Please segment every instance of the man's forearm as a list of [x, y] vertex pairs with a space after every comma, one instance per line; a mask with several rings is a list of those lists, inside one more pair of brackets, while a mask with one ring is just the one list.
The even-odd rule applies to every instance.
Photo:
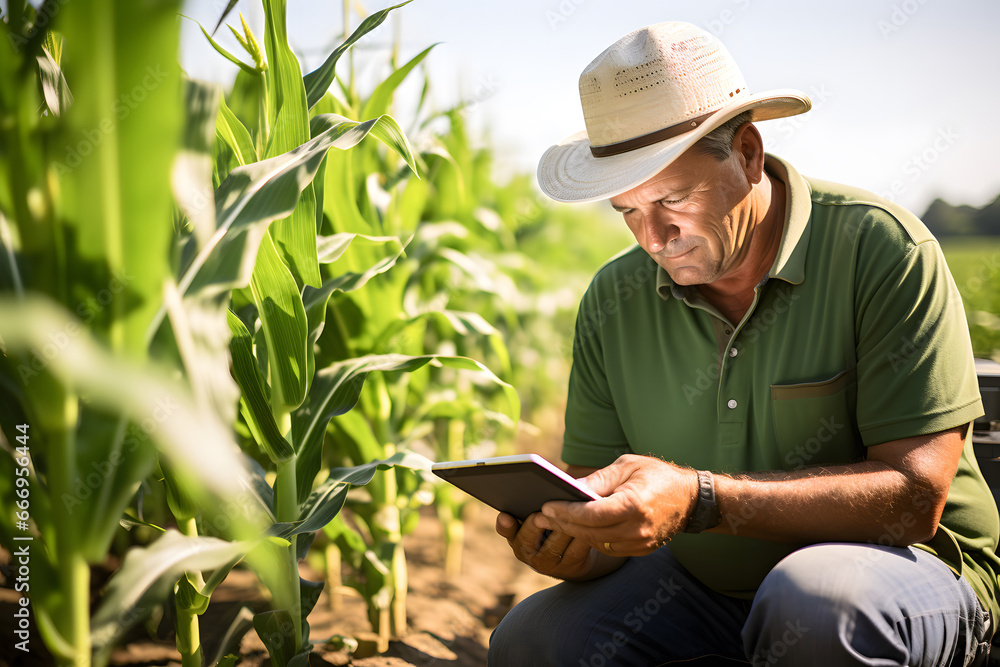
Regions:
[[753, 473], [715, 476], [716, 496], [723, 522], [712, 531], [769, 540], [801, 542], [836, 541], [876, 542], [887, 545], [906, 545], [925, 541], [934, 535], [944, 501], [941, 493], [881, 461], [867, 461], [853, 464], [782, 472]]

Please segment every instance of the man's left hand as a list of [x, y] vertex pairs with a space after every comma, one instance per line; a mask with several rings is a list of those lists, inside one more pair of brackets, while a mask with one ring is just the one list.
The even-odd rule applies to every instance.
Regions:
[[612, 464], [593, 473], [581, 481], [603, 498], [588, 502], [550, 501], [543, 506], [542, 515], [535, 520], [541, 527], [560, 531], [585, 542], [601, 552], [618, 556], [642, 556], [654, 551], [684, 529], [696, 502], [698, 489], [697, 472], [649, 456], [623, 455]]

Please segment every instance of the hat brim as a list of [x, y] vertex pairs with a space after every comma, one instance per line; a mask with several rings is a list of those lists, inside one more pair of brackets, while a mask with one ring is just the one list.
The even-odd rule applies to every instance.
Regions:
[[808, 96], [798, 90], [775, 90], [767, 93], [751, 94], [741, 101], [722, 108], [695, 130], [661, 142], [615, 155], [597, 158], [592, 155], [586, 131], [580, 132], [549, 148], [540, 160], [537, 173], [539, 185], [545, 194], [557, 201], [580, 203], [607, 199], [632, 189], [658, 173], [679, 157], [701, 138], [730, 119], [746, 111], [752, 111], [752, 121], [770, 120], [804, 113], [812, 107]]

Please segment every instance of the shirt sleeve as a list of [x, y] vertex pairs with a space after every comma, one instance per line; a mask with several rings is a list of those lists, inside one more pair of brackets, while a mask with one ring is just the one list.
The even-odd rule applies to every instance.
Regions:
[[858, 404], [857, 408], [858, 426], [865, 446], [932, 433], [966, 424], [983, 414], [970, 338], [961, 299], [938, 243], [919, 222], [915, 242], [901, 223], [883, 211], [875, 212], [876, 223], [859, 246], [855, 273]]
[[630, 451], [612, 396], [605, 370], [602, 335], [604, 320], [600, 306], [599, 287], [595, 281], [583, 297], [577, 317], [573, 349], [573, 361], [569, 380], [562, 459], [566, 464], [593, 467], [602, 467], [610, 464], [620, 455]]

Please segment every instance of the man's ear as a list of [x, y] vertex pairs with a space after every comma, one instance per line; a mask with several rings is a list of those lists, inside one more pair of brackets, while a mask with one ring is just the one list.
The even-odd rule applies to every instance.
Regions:
[[732, 152], [736, 155], [749, 183], [756, 184], [761, 182], [763, 176], [764, 160], [763, 140], [757, 128], [750, 122], [746, 122], [738, 128], [733, 138]]

